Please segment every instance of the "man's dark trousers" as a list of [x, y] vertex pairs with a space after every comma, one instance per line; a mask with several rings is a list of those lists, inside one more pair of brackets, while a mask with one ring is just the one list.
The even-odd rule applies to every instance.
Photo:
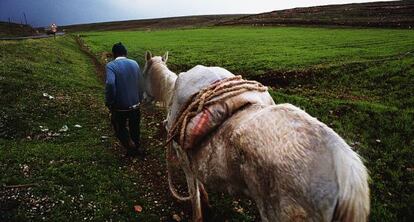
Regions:
[[[141, 151], [140, 144], [140, 109], [125, 111], [112, 111], [111, 120], [112, 124], [114, 128], [116, 137], [118, 138], [121, 143], [127, 150], [128, 154], [134, 154]], [[131, 143], [131, 139], [135, 143], [133, 144]], [[128, 126], [129, 130], [127, 128], [127, 122]]]

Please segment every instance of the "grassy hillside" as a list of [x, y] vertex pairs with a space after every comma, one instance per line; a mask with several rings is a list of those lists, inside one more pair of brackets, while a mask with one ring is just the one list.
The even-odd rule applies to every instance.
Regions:
[[197, 64], [222, 66], [237, 74], [242, 74], [247, 77], [257, 79], [268, 85], [273, 86], [272, 95], [277, 103], [288, 102], [301, 107], [336, 130], [365, 160], [371, 176], [372, 202], [371, 221], [408, 221], [413, 217], [414, 199], [413, 173], [414, 145], [414, 99], [414, 32], [407, 30], [375, 29], [334, 29], [312, 28], [233, 28], [225, 28], [157, 31], [151, 32], [95, 32], [83, 33], [82, 37], [94, 53], [99, 57], [104, 51], [108, 51], [113, 43], [121, 41], [128, 47], [131, 57], [143, 63], [143, 52], [148, 49], [158, 54], [170, 50], [170, 67], [177, 72], [183, 71]]
[[71, 32], [88, 31], [92, 30], [97, 31], [120, 30], [149, 30], [154, 29], [177, 28], [189, 28], [207, 26], [212, 26], [218, 23], [223, 22], [234, 19], [244, 16], [243, 14], [235, 14], [233, 15], [210, 15], [188, 16], [165, 18], [152, 19], [132, 20], [125, 21], [107, 22], [100, 23], [84, 24], [65, 26], [61, 27], [66, 31]]
[[308, 7], [288, 9], [256, 14], [245, 15], [241, 14], [225, 15], [206, 15], [175, 17], [167, 18], [134, 20], [85, 24], [73, 25], [62, 27], [67, 31], [71, 32], [88, 31], [92, 30], [96, 31], [119, 30], [147, 30], [171, 28], [183, 28], [213, 26], [230, 26], [239, 25], [262, 26], [293, 25], [312, 25], [319, 26], [323, 25], [332, 26], [349, 26], [372, 27], [414, 28], [414, 1], [388, 1], [386, 2], [378, 2], [362, 3]]
[[284, 25], [330, 25], [351, 26], [374, 27], [414, 28], [414, 1], [388, 1], [386, 2], [381, 2], [359, 3], [339, 5], [333, 5], [310, 7], [296, 8], [257, 14], [253, 15], [249, 15], [218, 23], [218, 25], [246, 25], [261, 26]]

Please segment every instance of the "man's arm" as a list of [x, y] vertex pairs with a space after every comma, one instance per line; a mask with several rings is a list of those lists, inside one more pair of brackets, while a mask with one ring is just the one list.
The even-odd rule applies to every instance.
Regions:
[[111, 109], [115, 102], [116, 91], [115, 78], [115, 74], [113, 69], [108, 63], [106, 66], [106, 78], [105, 97], [105, 105], [110, 109]]

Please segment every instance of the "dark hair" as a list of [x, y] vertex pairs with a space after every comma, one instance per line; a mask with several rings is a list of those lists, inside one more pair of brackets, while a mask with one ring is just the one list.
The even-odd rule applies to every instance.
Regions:
[[112, 53], [115, 58], [119, 56], [126, 56], [127, 54], [127, 50], [124, 45], [120, 42], [115, 44], [114, 44], [112, 48]]

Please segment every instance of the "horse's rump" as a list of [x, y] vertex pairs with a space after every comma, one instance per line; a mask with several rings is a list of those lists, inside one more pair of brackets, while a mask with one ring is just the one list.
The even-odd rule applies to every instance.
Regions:
[[[268, 106], [258, 106], [254, 105], [246, 108], [233, 116], [224, 124], [220, 131], [228, 141], [228, 143], [239, 155], [238, 160], [226, 160], [230, 162], [235, 161], [230, 165], [239, 165], [240, 173], [235, 174], [242, 176], [241, 180], [245, 183], [250, 192], [254, 194], [256, 198], [260, 196], [271, 201], [263, 205], [271, 205], [276, 208], [280, 208], [280, 215], [284, 214], [288, 217], [299, 213], [305, 217], [320, 218], [326, 218], [332, 216], [335, 204], [337, 200], [338, 186], [333, 158], [333, 149], [326, 149], [328, 137], [337, 136], [329, 134], [326, 126], [295, 106], [288, 104]], [[296, 208], [297, 212], [284, 212], [282, 211]]]

